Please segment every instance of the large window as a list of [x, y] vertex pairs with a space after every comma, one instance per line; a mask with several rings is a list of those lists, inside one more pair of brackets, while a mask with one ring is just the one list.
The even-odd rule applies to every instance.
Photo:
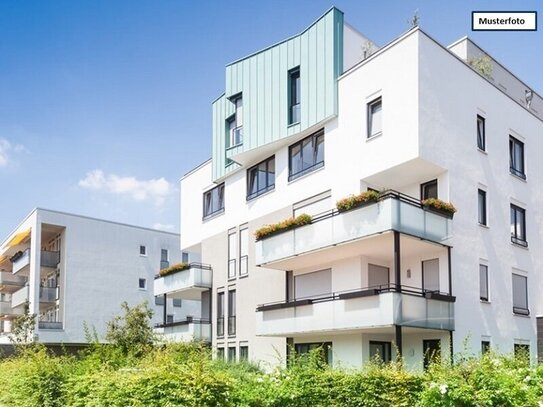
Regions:
[[245, 227], [240, 229], [240, 248], [239, 271], [239, 275], [244, 276], [248, 274], [248, 252], [249, 236], [248, 229], [249, 228]]
[[236, 348], [235, 346], [231, 346], [229, 347], [228, 348], [228, 362], [235, 362], [236, 360]]
[[517, 274], [512, 273], [513, 309], [514, 314], [529, 315], [528, 300], [528, 294], [527, 277]]
[[306, 355], [313, 351], [317, 352], [321, 357], [324, 362], [332, 366], [332, 342], [320, 342], [318, 343], [301, 343], [295, 344], [295, 352], [299, 355]]
[[491, 347], [491, 344], [489, 340], [482, 340], [481, 343], [481, 352], [483, 355], [489, 352]]
[[301, 118], [300, 99], [301, 94], [300, 91], [300, 71], [299, 67], [289, 71], [289, 125], [294, 124], [300, 122]]
[[258, 196], [275, 188], [275, 155], [254, 166], [247, 171], [247, 200], [250, 200]]
[[230, 99], [235, 106], [235, 112], [232, 116], [227, 119], [228, 143], [227, 147], [231, 147], [236, 146], [243, 143], [243, 100], [241, 94]]
[[526, 240], [526, 213], [525, 209], [519, 207], [511, 203], [510, 211], [511, 219], [510, 218], [511, 226], [511, 241], [516, 244], [526, 247], [528, 244]]
[[374, 341], [370, 341], [369, 346], [370, 356], [371, 360], [378, 362], [391, 362], [391, 342]]
[[218, 213], [224, 212], [224, 182], [216, 187], [208, 191], [203, 194], [203, 218], [206, 218]]
[[228, 237], [228, 278], [231, 279], [236, 277], [236, 260], [237, 256], [236, 231], [234, 230], [229, 232]]
[[249, 357], [249, 350], [248, 345], [240, 345], [239, 348], [239, 360], [242, 361], [248, 361]]
[[483, 225], [487, 225], [487, 208], [486, 191], [479, 189], [478, 192], [478, 220], [479, 224]]
[[297, 178], [312, 171], [324, 166], [324, 130], [321, 130], [290, 146], [289, 151], [289, 181]]
[[525, 171], [524, 152], [524, 143], [515, 138], [510, 136], [509, 140], [510, 162], [510, 172], [515, 175], [523, 179], [526, 179]]
[[382, 133], [382, 101], [381, 97], [380, 97], [367, 104], [367, 139], [378, 135]]
[[480, 264], [479, 266], [480, 284], [480, 300], [483, 301], [488, 301], [489, 299], [488, 278], [488, 266], [486, 265]]
[[438, 198], [438, 183], [437, 179], [421, 184], [421, 200], [423, 200], [431, 198]]
[[485, 120], [482, 116], [478, 115], [477, 116], [477, 146], [480, 150], [485, 151], [486, 149], [486, 145], [485, 126]]
[[228, 293], [228, 336], [232, 336], [236, 334], [236, 290], [229, 290]]
[[217, 295], [217, 336], [222, 337], [220, 336], [224, 336], [224, 292], [218, 292]]

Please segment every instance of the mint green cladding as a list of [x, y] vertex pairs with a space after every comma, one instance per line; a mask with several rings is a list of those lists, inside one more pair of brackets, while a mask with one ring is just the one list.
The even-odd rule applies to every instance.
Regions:
[[[228, 156], [251, 150], [300, 132], [332, 116], [337, 114], [337, 80], [343, 69], [343, 13], [336, 8], [332, 8], [302, 33], [280, 43], [227, 65], [226, 70], [226, 92], [213, 103], [213, 142], [212, 157], [213, 179], [217, 180], [238, 167], [237, 163], [226, 165]], [[234, 113], [234, 105], [228, 98], [242, 92], [243, 102], [243, 144], [228, 149], [226, 119]], [[300, 66], [301, 108], [301, 119], [298, 124], [288, 125], [288, 71]]]

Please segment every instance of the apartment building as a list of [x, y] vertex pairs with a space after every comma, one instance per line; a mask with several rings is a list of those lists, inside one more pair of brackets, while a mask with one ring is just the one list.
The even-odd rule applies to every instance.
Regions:
[[0, 313], [2, 333], [0, 344], [10, 344], [9, 336], [12, 320], [23, 313], [28, 300], [29, 311], [37, 316], [35, 340], [50, 345], [79, 345], [87, 342], [84, 326], [94, 327], [100, 337], [104, 338], [107, 322], [121, 312], [120, 304], [125, 300], [131, 306], [147, 301], [154, 311], [153, 323], [162, 325], [189, 317], [200, 318], [200, 303], [196, 301], [184, 301], [154, 296], [155, 275], [163, 268], [182, 261], [178, 234], [150, 229], [44, 209], [34, 209], [3, 242], [0, 251]]
[[[492, 348], [505, 353], [527, 348], [534, 359], [536, 355], [538, 317], [542, 312], [541, 292], [543, 199], [541, 193], [543, 165], [535, 156], [543, 147], [543, 98], [468, 38], [444, 47], [417, 26], [380, 48], [344, 21], [343, 12], [333, 7], [300, 34], [226, 65], [225, 92], [213, 102], [212, 158], [185, 175], [181, 181], [181, 248], [212, 268], [211, 298], [212, 344], [217, 356], [229, 360], [248, 359], [268, 365], [283, 363], [291, 349], [301, 354], [322, 345], [327, 359], [333, 366], [358, 367], [376, 356], [388, 362], [401, 353], [408, 368], [422, 369], [432, 354], [447, 358], [456, 352], [480, 353]], [[259, 228], [302, 214], [312, 216], [301, 225], [254, 237]], [[337, 205], [338, 200], [372, 190], [353, 208]], [[454, 215], [435, 208], [430, 198], [439, 204], [453, 203], [457, 211]]]

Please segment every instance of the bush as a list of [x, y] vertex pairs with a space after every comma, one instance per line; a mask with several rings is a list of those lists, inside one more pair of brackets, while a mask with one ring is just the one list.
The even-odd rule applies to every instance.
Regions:
[[302, 214], [294, 218], [289, 218], [280, 222], [274, 224], [266, 225], [258, 229], [254, 234], [257, 241], [273, 235], [278, 234], [302, 226], [312, 223], [312, 217], [307, 214]]
[[163, 277], [167, 275], [175, 273], [181, 271], [186, 270], [190, 268], [190, 264], [188, 263], [182, 262], [170, 266], [159, 271], [159, 276]]
[[379, 199], [381, 194], [379, 192], [370, 190], [361, 193], [357, 195], [351, 195], [336, 202], [336, 208], [341, 212], [347, 211], [358, 207], [362, 205], [367, 202], [377, 202]]
[[439, 211], [449, 215], [452, 217], [457, 211], [453, 204], [444, 201], [439, 199], [433, 198], [429, 198], [422, 201], [422, 205]]

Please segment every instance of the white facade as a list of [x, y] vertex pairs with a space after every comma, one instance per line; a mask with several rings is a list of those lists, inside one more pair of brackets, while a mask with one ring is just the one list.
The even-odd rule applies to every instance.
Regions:
[[[43, 209], [35, 209], [6, 239], [2, 245], [1, 252], [2, 283], [0, 289], [3, 301], [7, 304], [2, 310], [4, 328], [2, 343], [9, 343], [10, 320], [23, 312], [25, 303], [28, 298], [30, 313], [38, 315], [35, 336], [37, 341], [48, 344], [86, 344], [84, 325], [95, 329], [100, 338], [104, 338], [107, 322], [122, 312], [120, 305], [124, 300], [131, 306], [147, 301], [154, 312], [153, 323], [163, 322], [164, 309], [162, 305], [156, 305], [153, 289], [155, 277], [165, 260], [173, 264], [181, 261], [181, 252], [179, 248], [179, 235], [171, 233]], [[199, 319], [201, 310], [199, 301], [185, 301], [175, 304], [169, 299], [166, 310], [174, 318], [183, 318], [189, 315]]]
[[[504, 77], [498, 82], [511, 84], [506, 89], [476, 72], [468, 63], [470, 45], [454, 44], [451, 51], [416, 27], [347, 70], [338, 80], [338, 114], [320, 125], [289, 137], [286, 141], [254, 150], [248, 163], [213, 184], [210, 160], [181, 179], [181, 249], [198, 253], [213, 269], [212, 322], [217, 323], [219, 294], [224, 292], [226, 309], [228, 291], [235, 290], [236, 328], [232, 335], [218, 335], [214, 324], [211, 343], [221, 352], [248, 350], [250, 360], [273, 364], [284, 361], [288, 344], [301, 350], [313, 343], [331, 344], [332, 364], [345, 367], [358, 366], [369, 360], [377, 346], [390, 346], [392, 358], [399, 347], [409, 368], [422, 368], [425, 350], [439, 342], [442, 357], [449, 358], [449, 350], [479, 354], [486, 343], [502, 352], [512, 352], [515, 344], [528, 345], [534, 360], [537, 352], [536, 317], [542, 313], [543, 303], [538, 293], [543, 287], [543, 280], [537, 273], [543, 266], [541, 230], [543, 226], [543, 199], [537, 191], [542, 186], [543, 168], [536, 154], [543, 149], [543, 123], [537, 112], [540, 97], [536, 94], [529, 109], [521, 96], [518, 79]], [[386, 200], [351, 212], [341, 213], [255, 243], [253, 234], [257, 228], [304, 212], [313, 215], [334, 209], [337, 200], [369, 189], [398, 191], [414, 198], [416, 210], [413, 228], [403, 228], [385, 216]], [[320, 128], [324, 128], [324, 165], [289, 182], [289, 147]], [[422, 184], [437, 179], [437, 198], [454, 203], [458, 211], [452, 220], [436, 217], [437, 228], [445, 232], [426, 236], [422, 230], [431, 214], [419, 204]], [[256, 198], [247, 201], [248, 169], [271, 156], [275, 157], [275, 186]], [[241, 262], [240, 246], [229, 251], [229, 235], [235, 234], [238, 244], [243, 229], [248, 228], [248, 274], [229, 273], [230, 260]], [[224, 210], [203, 220], [203, 193], [224, 181]], [[525, 179], [510, 172], [510, 135], [524, 144]], [[525, 210], [526, 237], [520, 243], [512, 243], [510, 213], [512, 204]], [[520, 312], [513, 311], [513, 274], [527, 277], [528, 307]], [[382, 105], [382, 133], [368, 139], [368, 104], [380, 98]], [[380, 292], [366, 293], [375, 272], [388, 267], [388, 288]], [[478, 223], [478, 189], [486, 192], [487, 226]], [[484, 118], [486, 139], [485, 152], [477, 147], [477, 116]], [[488, 269], [488, 299], [481, 301], [480, 264]], [[509, 72], [496, 64], [496, 78]], [[354, 293], [352, 298], [342, 297], [343, 293]], [[428, 272], [424, 283], [422, 267]], [[350, 228], [360, 225], [355, 235]], [[228, 318], [227, 310], [220, 314]]]

